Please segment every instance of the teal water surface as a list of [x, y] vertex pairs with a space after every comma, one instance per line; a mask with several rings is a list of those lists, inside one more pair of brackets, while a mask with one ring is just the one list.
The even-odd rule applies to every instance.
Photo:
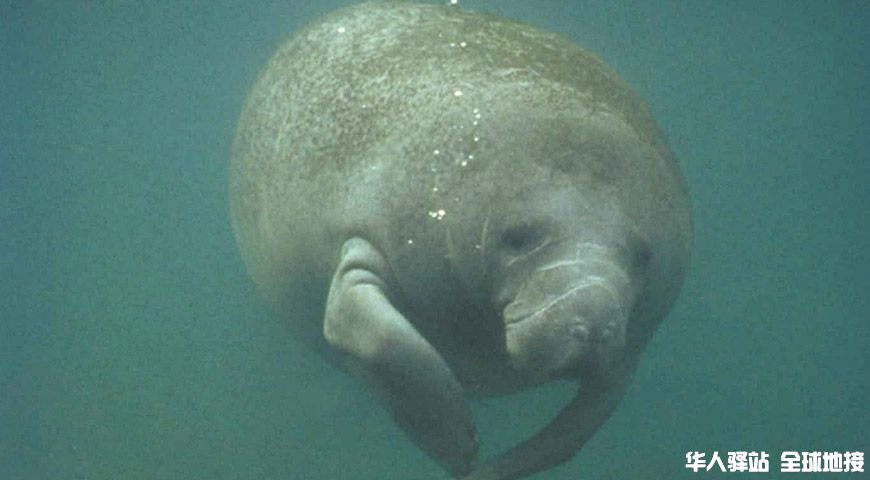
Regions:
[[[362, 387], [295, 343], [285, 320], [269, 310], [253, 290], [235, 246], [227, 211], [227, 163], [237, 115], [256, 73], [283, 38], [312, 19], [349, 1], [69, 2], [0, 0], [0, 480], [70, 479], [447, 479], [441, 470], [406, 441]], [[870, 214], [870, 3], [859, 1], [694, 1], [618, 2], [461, 0], [461, 8], [490, 10], [567, 35], [604, 58], [646, 99], [670, 139], [693, 195], [696, 239], [692, 270], [676, 307], [650, 344], [631, 389], [614, 416], [571, 463], [534, 479], [780, 478], [778, 459], [781, 451], [867, 451], [870, 323], [868, 257]], [[512, 397], [475, 403], [485, 456], [511, 445], [548, 419], [571, 393], [567, 386], [554, 386]], [[765, 451], [771, 455], [771, 474], [693, 473], [685, 469], [686, 451]], [[843, 474], [796, 474], [801, 478], [865, 478]]]

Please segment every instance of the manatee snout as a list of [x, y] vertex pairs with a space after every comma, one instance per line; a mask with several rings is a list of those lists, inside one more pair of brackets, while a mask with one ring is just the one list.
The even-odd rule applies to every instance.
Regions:
[[573, 375], [590, 368], [607, 369], [621, 357], [625, 345], [627, 323], [632, 307], [631, 278], [618, 263], [608, 258], [581, 257], [553, 262], [536, 269], [521, 286], [514, 299], [503, 308], [506, 338], [506, 349], [515, 369], [543, 379]]

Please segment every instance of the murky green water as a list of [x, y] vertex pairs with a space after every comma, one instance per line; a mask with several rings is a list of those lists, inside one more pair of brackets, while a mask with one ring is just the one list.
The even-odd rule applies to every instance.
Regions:
[[[39, 2], [3, 0], [0, 13], [0, 479], [444, 479], [442, 471], [409, 444], [361, 387], [293, 342], [285, 321], [261, 304], [243, 269], [228, 222], [226, 180], [227, 155], [239, 109], [257, 70], [285, 36], [319, 14], [350, 2]], [[778, 478], [780, 451], [867, 451], [870, 323], [868, 257], [870, 146], [870, 4], [861, 1], [753, 2], [462, 1], [463, 7], [488, 9], [566, 34], [602, 56], [650, 103], [682, 164], [693, 194], [697, 238], [693, 268], [677, 307], [651, 343], [630, 392], [611, 420], [572, 463], [535, 479], [731, 478], [749, 474], [691, 473], [684, 468], [686, 451], [762, 450], [770, 454], [773, 473], [752, 478]], [[475, 404], [485, 455], [506, 447], [542, 423], [571, 395], [568, 387], [553, 387], [512, 398]], [[863, 478], [823, 473], [820, 478]]]

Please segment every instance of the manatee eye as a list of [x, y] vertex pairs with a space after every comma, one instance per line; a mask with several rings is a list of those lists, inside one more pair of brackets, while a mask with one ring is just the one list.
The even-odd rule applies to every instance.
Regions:
[[521, 250], [531, 248], [540, 243], [542, 236], [541, 229], [528, 224], [523, 224], [510, 228], [504, 231], [500, 239], [502, 245], [506, 248], [512, 250]]

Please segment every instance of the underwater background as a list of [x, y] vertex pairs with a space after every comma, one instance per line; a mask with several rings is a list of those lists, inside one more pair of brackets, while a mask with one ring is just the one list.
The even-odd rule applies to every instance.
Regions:
[[[287, 319], [273, 313], [255, 291], [237, 251], [228, 218], [227, 173], [229, 151], [241, 105], [258, 71], [288, 34], [347, 1], [0, 1], [0, 480], [77, 479], [447, 479], [447, 475], [408, 442], [363, 387], [291, 339]], [[534, 479], [777, 478], [781, 451], [868, 451], [870, 351], [870, 261], [870, 3], [863, 1], [650, 1], [460, 0], [461, 8], [491, 11], [564, 34], [602, 57], [646, 100], [670, 141], [693, 195], [695, 246], [692, 268], [677, 305], [649, 345], [631, 388], [616, 412], [573, 461]], [[510, 446], [544, 424], [572, 394], [571, 385], [555, 385], [510, 397], [474, 402], [483, 459]], [[686, 452], [754, 451], [770, 453], [771, 474], [693, 473], [685, 468]], [[803, 474], [799, 478], [864, 478], [867, 474]]]

